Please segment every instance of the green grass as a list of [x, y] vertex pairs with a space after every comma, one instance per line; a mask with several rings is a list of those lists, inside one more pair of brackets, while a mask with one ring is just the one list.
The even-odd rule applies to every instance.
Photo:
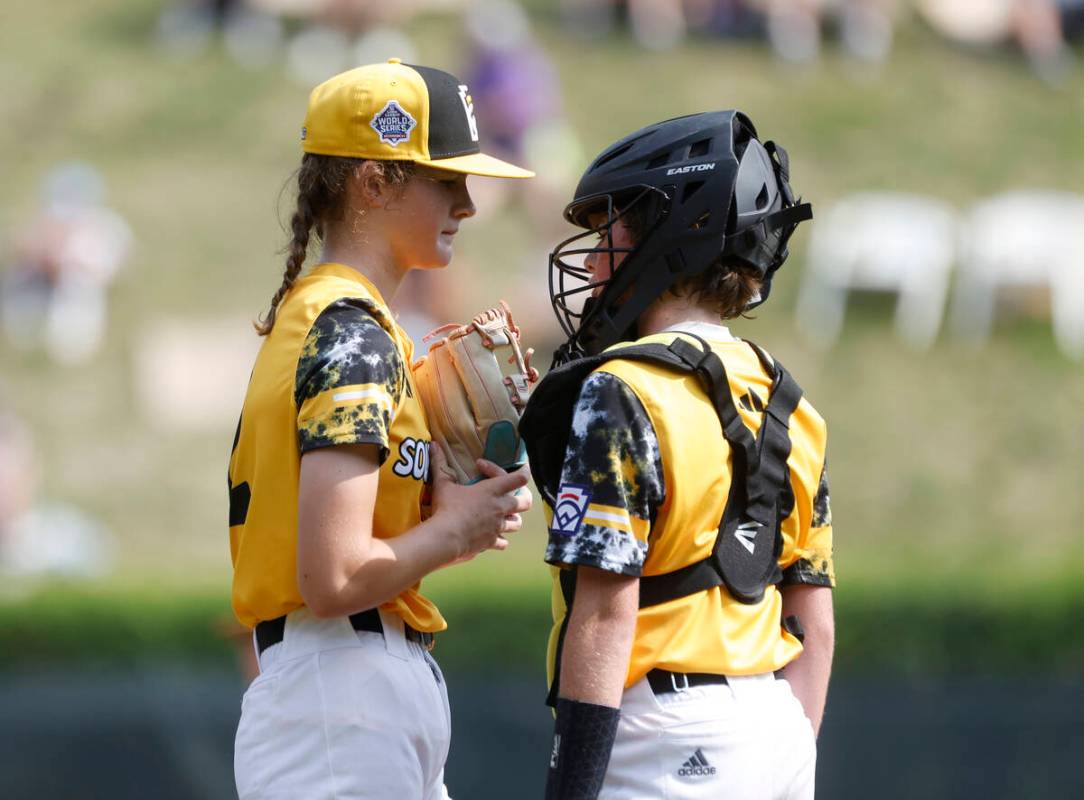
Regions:
[[[7, 3], [1, 33], [0, 151], [7, 153], [0, 185], [0, 230], [9, 231], [31, 213], [41, 174], [58, 161], [78, 156], [98, 166], [108, 179], [111, 203], [129, 219], [139, 242], [134, 258], [113, 292], [111, 326], [103, 354], [87, 366], [63, 369], [0, 345], [4, 402], [33, 426], [43, 463], [43, 497], [78, 505], [106, 521], [119, 545], [115, 584], [228, 585], [224, 476], [235, 416], [215, 420], [200, 434], [160, 431], [133, 397], [134, 352], [145, 331], [165, 317], [241, 320], [258, 315], [279, 281], [283, 237], [276, 215], [277, 194], [298, 160], [297, 133], [308, 89], [289, 82], [281, 65], [246, 72], [216, 47], [194, 61], [175, 61], [154, 50], [151, 34], [161, 3], [154, 1]], [[839, 590], [859, 615], [885, 592], [909, 593], [916, 580], [952, 588], [969, 606], [936, 591], [914, 612], [925, 627], [975, 605], [1005, 613], [1024, 586], [1059, 585], [1084, 513], [1079, 445], [1084, 439], [1084, 371], [1056, 353], [1047, 324], [1025, 319], [1000, 324], [989, 347], [976, 353], [943, 337], [928, 354], [913, 354], [895, 340], [884, 307], [855, 306], [838, 347], [827, 355], [808, 348], [795, 333], [792, 316], [807, 235], [803, 233], [767, 307], [735, 328], [780, 355], [829, 422]], [[882, 187], [926, 193], [963, 206], [996, 191], [1025, 186], [1075, 190], [1084, 185], [1084, 70], [1061, 91], [1045, 89], [1012, 55], [981, 57], [952, 50], [915, 25], [902, 28], [893, 58], [880, 74], [861, 74], [829, 48], [820, 67], [800, 70], [778, 66], [759, 43], [696, 39], [671, 54], [644, 53], [625, 36], [589, 45], [564, 34], [545, 13], [537, 35], [558, 63], [570, 121], [581, 138], [585, 159], [614, 138], [650, 121], [702, 109], [739, 106], [791, 150], [795, 186], [819, 208], [852, 191]], [[510, 295], [538, 320], [528, 333], [544, 344], [557, 330], [544, 309], [544, 252], [559, 234], [543, 231], [516, 202], [465, 228], [451, 278], [465, 311]], [[468, 599], [459, 586], [495, 582], [513, 605], [545, 582], [540, 563], [543, 535], [537, 514], [511, 553], [435, 577], [436, 592]], [[459, 70], [464, 49], [458, 27], [448, 15], [429, 14], [410, 23], [424, 61]], [[167, 604], [152, 607], [195, 642], [194, 614], [210, 617], [213, 602], [182, 611]], [[62, 630], [67, 593], [51, 605], [15, 606], [4, 619], [38, 610]], [[102, 619], [127, 619], [121, 599], [100, 604]], [[132, 621], [132, 639], [150, 642], [158, 625]], [[1048, 632], [1068, 607], [1050, 603]], [[553, 199], [548, 218], [556, 220], [563, 197]], [[75, 622], [63, 643], [76, 647]]]
[[[1084, 657], [1084, 632], [1071, 622], [1084, 614], [1084, 587], [1079, 574], [1043, 583], [1027, 582], [979, 593], [959, 583], [927, 581], [894, 587], [871, 583], [853, 585], [836, 592], [837, 640], [836, 675], [918, 676], [923, 675], [1037, 675], [1079, 677], [1079, 665]], [[94, 589], [57, 585], [0, 607], [0, 669], [30, 669], [59, 664], [67, 666], [127, 666], [145, 662], [228, 663], [249, 641], [232, 623], [227, 596], [221, 589], [139, 585]], [[543, 578], [522, 581], [494, 578], [492, 572], [477, 571], [473, 581], [435, 582], [432, 591], [451, 627], [438, 637], [437, 655], [446, 666], [473, 672], [502, 671], [541, 672], [550, 624], [548, 587]]]

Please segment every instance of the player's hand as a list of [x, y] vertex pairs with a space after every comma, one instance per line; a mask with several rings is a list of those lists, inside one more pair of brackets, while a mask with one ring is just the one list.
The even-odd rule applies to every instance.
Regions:
[[[522, 512], [529, 510], [533, 504], [533, 496], [529, 488], [525, 485], [514, 490], [511, 495], [518, 501], [516, 512], [506, 515], [502, 531], [492, 549], [503, 550], [507, 548], [508, 542], [504, 535], [518, 531], [522, 528]], [[477, 459], [476, 464], [481, 474], [487, 478], [497, 478], [511, 474], [498, 465], [485, 459]], [[525, 465], [512, 474], [525, 473], [529, 480], [529, 467]]]
[[519, 530], [523, 526], [520, 514], [531, 507], [533, 498], [526, 486], [529, 480], [528, 467], [509, 473], [491, 462], [479, 458], [477, 465], [485, 478], [471, 485], [460, 485], [455, 482], [442, 451], [437, 443], [433, 441], [431, 448], [433, 485], [432, 498], [433, 518], [443, 519], [456, 543], [457, 561], [467, 560], [485, 549], [505, 550], [509, 544], [505, 535]]

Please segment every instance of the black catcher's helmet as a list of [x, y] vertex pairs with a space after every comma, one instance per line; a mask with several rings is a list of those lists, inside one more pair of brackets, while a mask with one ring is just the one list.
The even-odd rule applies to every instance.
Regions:
[[[554, 354], [555, 366], [586, 354], [594, 354], [619, 341], [635, 338], [635, 321], [650, 304], [678, 281], [704, 272], [721, 256], [724, 263], [741, 263], [755, 269], [762, 277], [762, 292], [748, 307], [756, 307], [768, 297], [772, 277], [788, 256], [787, 243], [797, 224], [812, 217], [811, 207], [796, 200], [789, 185], [789, 166], [786, 152], [772, 142], [760, 143], [751, 120], [739, 111], [729, 110], [685, 116], [648, 126], [606, 148], [586, 170], [564, 215], [570, 222], [588, 230], [561, 242], [550, 255], [550, 296], [556, 315], [569, 341]], [[619, 218], [633, 211], [647, 226], [634, 248], [594, 247], [582, 240], [595, 234], [605, 234]], [[589, 271], [568, 262], [569, 256], [583, 256], [593, 251], [607, 254], [611, 261], [617, 251], [628, 255], [610, 279], [592, 283]], [[604, 286], [598, 297], [588, 297], [579, 311], [569, 299]], [[589, 216], [604, 212], [605, 223], [590, 226]], [[569, 279], [577, 280], [572, 289], [566, 285]]]

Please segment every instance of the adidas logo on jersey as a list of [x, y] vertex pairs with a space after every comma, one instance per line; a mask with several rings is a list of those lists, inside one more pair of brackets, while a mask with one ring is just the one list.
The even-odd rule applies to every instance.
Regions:
[[701, 749], [697, 748], [693, 755], [682, 764], [677, 773], [679, 777], [699, 777], [716, 775], [716, 768], [710, 765]]

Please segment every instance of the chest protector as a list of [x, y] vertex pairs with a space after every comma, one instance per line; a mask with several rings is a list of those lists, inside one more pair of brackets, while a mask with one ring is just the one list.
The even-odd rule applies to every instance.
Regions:
[[[545, 501], [554, 508], [575, 407], [582, 386], [589, 374], [606, 361], [617, 359], [645, 362], [696, 375], [719, 417], [723, 434], [733, 452], [733, 479], [711, 555], [702, 560], [665, 574], [640, 577], [640, 608], [653, 606], [723, 585], [735, 599], [744, 604], [756, 604], [763, 598], [766, 587], [783, 579], [778, 560], [783, 545], [781, 525], [793, 508], [794, 498], [787, 465], [791, 444], [788, 430], [789, 420], [802, 398], [802, 390], [789, 373], [758, 346], [748, 341], [773, 381], [756, 438], [744, 424], [735, 405], [723, 362], [702, 338], [684, 332], [668, 345], [653, 343], [614, 348], [597, 355], [582, 358], [550, 371], [534, 390], [519, 424], [533, 477]], [[681, 336], [691, 336], [700, 343], [699, 349]], [[772, 547], [763, 546], [770, 536]]]

